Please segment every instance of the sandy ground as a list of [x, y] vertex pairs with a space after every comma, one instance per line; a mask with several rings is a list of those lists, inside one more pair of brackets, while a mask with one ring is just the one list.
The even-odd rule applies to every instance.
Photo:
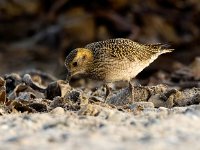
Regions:
[[[0, 0], [0, 38], [0, 87], [0, 150], [11, 149], [49, 149], [79, 149], [83, 150], [94, 149], [122, 150], [127, 149], [159, 149], [163, 150], [180, 149], [200, 149], [199, 143], [200, 135], [200, 105], [192, 105], [200, 103], [200, 33], [200, 17], [196, 17], [200, 11], [200, 4], [199, 0], [172, 1], [150, 0], [146, 3], [138, 0], [121, 0], [87, 1], [61, 0], [56, 1], [38, 0]], [[131, 93], [128, 89], [123, 90], [128, 84], [112, 86], [112, 94], [105, 100], [106, 89], [94, 82], [95, 88], [88, 88], [88, 81], [81, 80], [76, 83], [77, 77], [68, 84], [62, 81], [66, 79], [67, 71], [64, 65], [65, 59], [69, 52], [78, 47], [83, 47], [89, 43], [115, 37], [126, 37], [142, 43], [159, 43], [168, 44], [176, 51], [172, 53], [160, 56], [155, 62], [137, 76], [134, 86], [134, 102], [147, 102], [153, 103], [144, 109], [138, 106], [138, 110], [117, 110], [112, 107], [121, 108], [122, 105], [131, 106], [129, 99]], [[110, 106], [104, 107], [105, 102]], [[174, 14], [169, 16], [169, 11]], [[85, 110], [85, 105], [90, 106]], [[27, 111], [30, 113], [18, 113]]]
[[77, 113], [66, 111], [59, 107], [55, 108], [52, 112], [39, 114], [40, 113], [30, 114], [14, 114], [4, 115], [0, 117], [0, 149], [4, 150], [7, 149], [28, 149], [32, 150], [37, 149], [46, 149], [50, 150], [57, 149], [95, 149], [99, 150], [104, 149], [122, 150], [123, 149], [160, 149], [164, 150], [173, 149], [200, 149], [199, 141], [200, 139], [200, 105], [193, 105], [188, 107], [176, 107], [172, 109], [161, 108], [157, 109], [153, 108], [146, 109], [136, 114], [119, 111], [115, 109], [109, 109], [105, 108], [98, 116], [88, 116], [78, 115]]

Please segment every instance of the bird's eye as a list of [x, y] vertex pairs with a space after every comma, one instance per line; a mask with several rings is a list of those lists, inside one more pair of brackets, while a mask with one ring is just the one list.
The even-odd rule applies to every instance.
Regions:
[[73, 62], [72, 66], [73, 64], [73, 67], [75, 67], [79, 64], [77, 62]]
[[86, 59], [86, 55], [83, 55], [82, 59], [85, 60]]

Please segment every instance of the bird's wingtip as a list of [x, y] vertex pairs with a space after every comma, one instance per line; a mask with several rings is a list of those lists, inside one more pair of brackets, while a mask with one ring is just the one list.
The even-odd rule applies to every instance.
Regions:
[[171, 46], [171, 44], [160, 44], [161, 50], [167, 52], [171, 52], [175, 50], [176, 49], [170, 48]]

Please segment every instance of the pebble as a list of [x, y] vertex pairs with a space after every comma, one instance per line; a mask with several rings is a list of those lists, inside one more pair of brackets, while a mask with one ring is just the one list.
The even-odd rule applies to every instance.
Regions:
[[138, 107], [141, 107], [145, 109], [148, 108], [154, 108], [154, 104], [151, 102], [136, 102], [130, 105], [130, 109], [134, 109]]
[[52, 114], [61, 115], [65, 114], [65, 110], [61, 107], [57, 107], [53, 109], [50, 113]]

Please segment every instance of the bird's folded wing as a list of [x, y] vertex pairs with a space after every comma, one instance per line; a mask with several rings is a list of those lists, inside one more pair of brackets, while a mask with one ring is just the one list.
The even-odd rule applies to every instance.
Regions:
[[157, 43], [159, 44], [140, 44], [131, 40], [127, 39], [113, 39], [109, 40], [92, 43], [85, 46], [88, 48], [96, 52], [97, 54], [102, 52], [106, 54], [106, 55], [110, 55], [110, 56], [120, 60], [121, 59], [127, 58], [128, 59], [131, 61], [137, 61], [135, 60], [143, 61], [149, 59], [156, 54], [161, 53], [171, 52], [174, 49], [168, 49], [169, 45], [165, 44]]

